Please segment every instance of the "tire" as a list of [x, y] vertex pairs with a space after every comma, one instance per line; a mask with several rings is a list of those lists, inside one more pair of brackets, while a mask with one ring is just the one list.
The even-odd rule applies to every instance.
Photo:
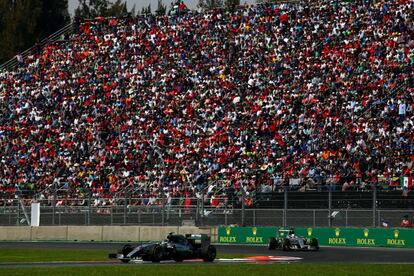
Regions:
[[176, 256], [178, 257], [174, 257], [173, 259], [174, 261], [179, 263], [182, 262], [183, 262], [183, 258]]
[[[120, 251], [120, 253], [124, 255], [124, 257], [130, 253], [133, 249], [133, 247], [129, 244], [125, 244], [127, 245], [124, 245]], [[125, 263], [129, 263], [131, 259], [121, 259], [121, 262]]]
[[176, 249], [175, 248], [172, 254], [172, 259], [176, 262], [183, 262], [184, 258], [177, 253]]
[[213, 245], [209, 245], [207, 248], [202, 251], [201, 256], [204, 262], [213, 262], [215, 260], [216, 256], [216, 249]]
[[310, 242], [310, 246], [314, 248], [315, 250], [319, 250], [319, 246], [318, 241], [316, 238], [312, 238]]
[[289, 251], [290, 249], [291, 244], [289, 239], [285, 238], [283, 244], [282, 248], [284, 252], [285, 251]]
[[125, 254], [123, 255], [128, 255], [132, 250], [133, 252], [133, 247], [129, 244], [125, 244], [127, 245], [124, 245], [120, 251], [120, 253]]
[[269, 240], [268, 249], [271, 250], [275, 250], [277, 247], [277, 241], [275, 237], [270, 237]]
[[163, 256], [162, 248], [158, 245], [154, 247], [151, 255], [151, 260], [153, 263], [157, 263], [161, 261], [162, 259], [162, 254]]

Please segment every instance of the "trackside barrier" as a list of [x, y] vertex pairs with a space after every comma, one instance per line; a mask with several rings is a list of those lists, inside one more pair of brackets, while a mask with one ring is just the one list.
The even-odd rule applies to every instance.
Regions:
[[[387, 229], [381, 228], [294, 228], [296, 234], [308, 238], [318, 238], [320, 246], [342, 246], [365, 247], [383, 247], [406, 248], [414, 248], [414, 229], [388, 228]], [[279, 227], [240, 227], [222, 226], [218, 228], [218, 243], [251, 244], [267, 244], [269, 237], [275, 236]]]
[[267, 244], [270, 237], [275, 236], [278, 228], [276, 227], [236, 227], [229, 226], [225, 227], [218, 227], [218, 242], [221, 243], [247, 244]]
[[177, 227], [160, 227], [138, 226], [43, 226], [39, 227], [21, 226], [5, 226], [0, 228], [0, 241], [99, 241], [111, 242], [124, 241], [139, 242], [155, 240], [164, 240], [169, 232], [184, 234], [206, 234], [210, 236], [213, 242], [217, 242], [217, 227], [193, 227], [189, 226]]
[[27, 241], [31, 240], [32, 233], [31, 232], [31, 228], [33, 227], [23, 227], [13, 226], [11, 227], [0, 227], [0, 240], [14, 241], [18, 240], [21, 241]]
[[319, 244], [325, 246], [343, 246], [366, 247], [387, 247], [410, 248], [414, 248], [414, 229], [409, 229], [391, 228], [387, 229], [381, 228], [300, 228], [296, 230], [297, 234], [306, 237], [317, 237], [319, 240]]

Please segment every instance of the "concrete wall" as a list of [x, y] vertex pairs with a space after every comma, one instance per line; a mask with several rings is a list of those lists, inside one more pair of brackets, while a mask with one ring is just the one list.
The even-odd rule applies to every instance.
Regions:
[[15, 241], [26, 241], [31, 240], [31, 227], [7, 226], [5, 227], [0, 227], [0, 240]]
[[101, 226], [68, 226], [68, 229], [67, 240], [80, 241], [102, 241], [102, 237], [103, 227]]
[[140, 228], [140, 241], [147, 241], [160, 240], [164, 240], [169, 233], [171, 232], [178, 233], [178, 227], [155, 227], [143, 226], [141, 227]]
[[37, 241], [52, 240], [67, 240], [68, 236], [68, 226], [46, 226], [42, 227], [23, 227], [26, 228], [31, 231], [31, 240]]
[[206, 234], [211, 236], [213, 242], [217, 241], [217, 227], [196, 227], [190, 226], [176, 227], [161, 227], [139, 226], [50, 226], [30, 227], [20, 226], [8, 227], [0, 227], [0, 241], [109, 241], [127, 241], [132, 242], [147, 241], [164, 240], [170, 232], [182, 234]]
[[102, 240], [105, 241], [127, 241], [131, 242], [135, 241], [139, 241], [140, 237], [140, 227], [128, 226], [103, 226]]

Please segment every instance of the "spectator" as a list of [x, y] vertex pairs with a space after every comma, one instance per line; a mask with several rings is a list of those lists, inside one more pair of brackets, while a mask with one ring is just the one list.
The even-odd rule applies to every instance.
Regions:
[[[243, 189], [252, 193], [271, 181], [291, 186], [291, 190], [315, 189], [315, 185], [332, 185], [348, 190], [351, 183], [369, 189], [381, 174], [392, 183], [391, 178], [412, 174], [414, 129], [413, 98], [414, 33], [413, 18], [414, 2], [409, 0], [389, 1], [382, 0], [370, 5], [355, 1], [330, 1], [320, 0], [286, 4], [269, 4], [241, 7], [230, 12], [217, 9], [203, 13], [191, 12], [177, 0], [174, 14], [167, 16], [143, 16], [114, 19], [99, 18], [79, 23], [79, 30], [66, 41], [46, 44], [40, 51], [22, 60], [22, 66], [13, 70], [0, 72], [0, 152], [2, 167], [0, 171], [0, 188], [12, 197], [17, 189], [40, 193], [58, 178], [66, 180], [69, 196], [82, 198], [89, 189], [96, 199], [126, 196], [126, 191], [133, 190], [132, 197], [145, 198], [141, 204], [156, 204], [156, 198], [195, 196], [198, 188], [211, 187], [211, 193], [230, 183], [236, 196]], [[198, 179], [209, 179], [209, 183], [199, 183]], [[97, 200], [99, 206], [109, 201]]]
[[400, 225], [402, 227], [407, 228], [412, 226], [408, 218], [408, 215], [405, 215], [403, 218], [403, 219]]

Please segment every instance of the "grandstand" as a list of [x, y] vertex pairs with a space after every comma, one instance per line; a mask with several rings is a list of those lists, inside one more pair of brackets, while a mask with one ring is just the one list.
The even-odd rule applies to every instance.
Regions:
[[45, 42], [41, 48], [35, 47], [0, 68], [0, 189], [4, 205], [17, 194], [23, 198], [35, 198], [56, 206], [56, 194], [78, 199], [96, 198], [96, 205], [114, 204], [116, 198], [129, 196], [139, 200], [137, 204], [160, 204], [156, 199], [208, 198], [207, 204], [221, 204], [210, 198], [219, 198], [224, 203], [252, 198], [254, 203], [257, 195], [281, 192], [285, 190], [316, 193], [328, 190], [361, 192], [373, 190], [407, 192], [411, 188], [414, 158], [414, 71], [414, 0], [375, 1], [318, 1], [242, 6], [231, 12], [219, 9], [199, 13], [182, 8], [167, 16], [143, 16], [120, 18], [95, 18], [69, 26]]

